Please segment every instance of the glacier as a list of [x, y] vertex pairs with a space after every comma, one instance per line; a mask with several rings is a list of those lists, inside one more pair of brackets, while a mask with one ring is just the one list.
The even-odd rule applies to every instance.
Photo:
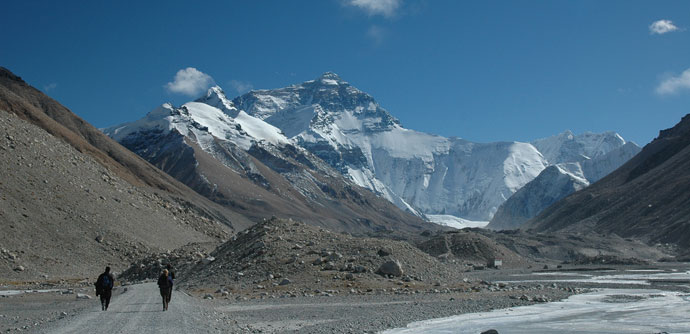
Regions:
[[[601, 134], [587, 133], [577, 136], [568, 131], [556, 136], [535, 141], [531, 143], [513, 142], [478, 143], [454, 137], [448, 138], [404, 128], [401, 123], [375, 101], [373, 97], [354, 87], [334, 73], [328, 72], [313, 80], [283, 88], [267, 90], [255, 90], [233, 99], [233, 106], [282, 130], [285, 135], [296, 144], [317, 155], [361, 186], [368, 188], [406, 210], [420, 215], [450, 215], [471, 221], [489, 221], [505, 201], [549, 166], [569, 162], [575, 157], [578, 162], [603, 156], [616, 148], [628, 143], [614, 131]], [[597, 163], [582, 168], [598, 169]], [[607, 172], [611, 168], [598, 168]]]
[[[154, 128], [163, 133], [173, 131], [193, 139], [203, 150], [212, 153], [228, 149], [217, 146], [220, 139], [247, 151], [257, 147], [270, 151], [280, 151], [287, 147], [298, 148], [324, 161], [332, 170], [345, 176], [354, 184], [368, 189], [406, 211], [429, 220], [459, 226], [479, 226], [491, 220], [505, 202], [551, 166], [556, 166], [559, 171], [568, 170], [568, 178], [578, 175], [577, 185], [584, 186], [602, 177], [627, 159], [637, 146], [627, 142], [615, 132], [575, 134], [568, 131], [552, 137], [526, 142], [505, 142], [479, 143], [456, 137], [443, 137], [406, 128], [370, 95], [358, 89], [331, 72], [327, 72], [315, 79], [279, 89], [254, 90], [230, 100], [219, 86], [212, 87], [202, 96], [177, 108], [165, 103], [140, 120], [104, 130], [107, 134], [120, 142]], [[541, 186], [551, 186], [554, 182], [541, 182]], [[458, 218], [452, 224], [450, 216]], [[621, 152], [622, 147], [632, 148]]]

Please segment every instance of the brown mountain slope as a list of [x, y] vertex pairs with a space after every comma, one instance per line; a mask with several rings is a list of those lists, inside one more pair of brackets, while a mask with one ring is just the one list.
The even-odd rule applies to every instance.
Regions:
[[79, 151], [90, 156], [117, 175], [135, 186], [147, 185], [181, 197], [206, 211], [216, 219], [239, 228], [243, 228], [251, 224], [246, 218], [226, 208], [213, 204], [169, 175], [150, 164], [119, 144], [54, 100], [28, 84], [5, 68], [0, 66], [0, 109], [13, 113], [43, 129], [54, 136], [63, 140]]
[[164, 172], [153, 166], [108, 137], [99, 130], [83, 120], [59, 103], [28, 84], [5, 68], [0, 67], [0, 109], [13, 113], [45, 130], [52, 135], [63, 140], [79, 151], [88, 155], [120, 177], [135, 186], [147, 185], [181, 197], [197, 206], [216, 219], [230, 225], [236, 225], [235, 228], [243, 228], [251, 224], [246, 218], [226, 208], [212, 203]]
[[561, 231], [613, 233], [623, 237], [636, 237], [652, 243], [673, 243], [685, 248], [690, 248], [690, 115], [686, 115], [677, 125], [670, 129], [661, 131], [657, 139], [644, 147], [642, 151], [627, 163], [603, 179], [587, 188], [561, 200], [544, 211], [525, 225], [525, 229], [540, 231]]
[[98, 273], [106, 265], [111, 265], [118, 272], [131, 262], [153, 251], [167, 251], [194, 241], [216, 243], [228, 237], [227, 227], [211, 219], [188, 202], [161, 192], [157, 193], [146, 187], [136, 187], [119, 177], [91, 156], [79, 152], [73, 147], [36, 126], [4, 111], [0, 111], [0, 162], [3, 167], [0, 174], [0, 281], [37, 279], [41, 276], [52, 278], [88, 277]]
[[217, 243], [227, 238], [232, 227], [239, 229], [253, 224], [244, 216], [210, 201], [116, 143], [87, 123], [4, 68], [0, 68], [0, 162], [3, 167], [0, 171], [0, 252], [0, 280], [15, 280], [34, 279], [44, 276], [52, 278], [86, 277], [102, 271], [103, 265], [110, 264], [117, 271], [145, 254], [173, 249], [191, 242]]
[[[292, 218], [313, 225], [327, 227], [332, 230], [361, 234], [383, 231], [394, 234], [418, 233], [425, 229], [440, 228], [423, 221], [418, 217], [403, 211], [390, 202], [359, 186], [316, 155], [287, 141], [279, 144], [264, 140], [258, 140], [244, 131], [241, 125], [220, 110], [198, 102], [194, 102], [177, 107], [167, 104], [155, 109], [140, 120], [112, 127], [104, 130], [124, 146], [183, 183], [217, 203], [230, 208], [254, 220], [273, 217]], [[213, 130], [216, 125], [229, 126], [226, 133]], [[200, 119], [213, 120], [210, 124]]]

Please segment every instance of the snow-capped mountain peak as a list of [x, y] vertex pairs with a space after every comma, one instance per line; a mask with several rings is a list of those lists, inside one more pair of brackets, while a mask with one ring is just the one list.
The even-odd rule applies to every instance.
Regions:
[[593, 176], [600, 177], [634, 153], [634, 147], [616, 151], [626, 143], [616, 132], [575, 134], [571, 131], [526, 143], [515, 142], [475, 143], [464, 139], [448, 138], [406, 129], [370, 95], [349, 84], [333, 72], [327, 72], [314, 79], [283, 88], [268, 90], [254, 90], [230, 101], [219, 86], [211, 87], [204, 96], [179, 108], [166, 104], [153, 111], [142, 120], [106, 131], [117, 140], [144, 127], [156, 126], [167, 131], [173, 129], [198, 142], [205, 151], [219, 140], [230, 142], [245, 150], [262, 141], [278, 146], [291, 144], [316, 156], [360, 186], [368, 188], [402, 208], [416, 214], [446, 214], [476, 221], [489, 221], [500, 205], [549, 166], [564, 163], [579, 163], [555, 167], [552, 174], [564, 180], [573, 180], [585, 185]]
[[335, 73], [329, 71], [322, 74], [317, 80], [318, 81], [324, 84], [330, 85], [347, 84], [347, 82], [343, 81], [340, 76]]
[[[256, 142], [265, 141], [275, 145], [284, 145], [290, 142], [278, 128], [236, 109], [231, 101], [227, 100], [221, 89], [217, 86], [210, 89], [206, 96], [196, 100], [206, 102], [189, 102], [177, 108], [168, 103], [162, 105], [150, 112], [143, 118], [137, 121], [105, 129], [104, 132], [114, 139], [121, 142], [129, 136], [138, 136], [140, 132], [157, 131], [165, 134], [174, 130], [183, 136], [192, 138], [203, 148], [211, 147], [213, 141], [217, 139], [230, 141], [244, 149], [248, 149]], [[229, 114], [228, 110], [235, 111], [235, 118]], [[219, 105], [222, 109], [213, 105]]]
[[585, 132], [579, 135], [574, 135], [572, 131], [567, 130], [564, 132], [554, 136], [535, 140], [531, 142], [544, 156], [550, 164], [554, 164], [566, 162], [573, 162], [596, 158], [602, 156], [616, 148], [623, 146], [626, 142], [620, 135], [612, 131], [600, 133]]
[[215, 86], [208, 89], [207, 93], [203, 96], [197, 99], [195, 102], [200, 102], [217, 108], [221, 110], [227, 114], [232, 117], [236, 117], [239, 111], [235, 106], [233, 102], [229, 99], [227, 97], [221, 87]]

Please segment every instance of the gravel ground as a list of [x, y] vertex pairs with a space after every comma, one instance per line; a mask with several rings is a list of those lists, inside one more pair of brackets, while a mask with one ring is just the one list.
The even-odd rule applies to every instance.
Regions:
[[[179, 315], [163, 322], [155, 314], [159, 307], [157, 290], [153, 282], [116, 288], [109, 312], [102, 314], [98, 312], [99, 302], [88, 287], [80, 287], [67, 294], [63, 294], [64, 288], [56, 292], [32, 293], [3, 297], [0, 306], [0, 332], [52, 333], [57, 332], [88, 332], [96, 329], [93, 324], [103, 324], [107, 327], [116, 328], [118, 333], [139, 333], [143, 325], [149, 332], [177, 332], [181, 327], [202, 333], [222, 332], [227, 333], [373, 333], [383, 329], [400, 327], [412, 321], [530, 304], [536, 301], [519, 299], [524, 295], [530, 299], [543, 298], [554, 300], [565, 297], [574, 292], [565, 288], [501, 286], [493, 284], [479, 283], [472, 292], [454, 292], [440, 287], [429, 292], [422, 292], [405, 294], [401, 291], [375, 291], [365, 294], [324, 294], [316, 296], [278, 297], [232, 294], [224, 296], [215, 293], [213, 299], [204, 296], [192, 297], [181, 291], [175, 292], [169, 313]], [[93, 299], [77, 299], [79, 293], [92, 295]]]
[[[464, 293], [428, 293], [409, 295], [331, 296], [303, 297], [246, 301], [241, 302], [221, 300], [207, 301], [225, 318], [219, 319], [232, 332], [273, 333], [373, 333], [390, 328], [403, 327], [409, 322], [433, 318], [444, 317], [463, 313], [474, 312], [532, 304], [533, 302], [518, 299], [525, 291], [516, 291], [509, 292], [504, 291]], [[551, 300], [563, 298], [570, 294], [566, 291], [555, 289], [544, 289], [531, 293], [545, 296]]]
[[[115, 294], [111, 307], [115, 311], [119, 307], [139, 307], [133, 310], [121, 309], [117, 321], [109, 320], [110, 314], [103, 315], [92, 310], [99, 308], [97, 299], [77, 299], [76, 294], [82, 292], [92, 293], [87, 286], [77, 287], [72, 294], [65, 295], [60, 292], [33, 293], [0, 298], [0, 332], [18, 332], [41, 333], [72, 329], [94, 321], [95, 317], [104, 317], [102, 321], [111, 321], [120, 333], [137, 333], [140, 328], [131, 323], [145, 324], [148, 332], [176, 331], [181, 326], [202, 333], [373, 333], [386, 329], [402, 327], [413, 321], [533, 304], [545, 300], [554, 301], [598, 287], [617, 288], [641, 287], [628, 284], [598, 284], [575, 282], [553, 284], [540, 281], [552, 279], [562, 279], [584, 274], [597, 276], [629, 273], [653, 269], [649, 266], [582, 267], [573, 266], [548, 272], [542, 271], [531, 274], [520, 270], [489, 270], [473, 272], [467, 284], [471, 289], [459, 291], [442, 285], [430, 290], [388, 290], [377, 289], [364, 293], [349, 293], [345, 291], [290, 297], [291, 294], [217, 291], [211, 292], [194, 291], [191, 296], [176, 290], [168, 317], [175, 314], [170, 321], [157, 321], [158, 301], [154, 284], [149, 283], [127, 286], [129, 292], [122, 294], [124, 288], [120, 287]], [[654, 282], [644, 288], [690, 291], [687, 282]], [[660, 271], [688, 271], [687, 264], [661, 264], [652, 266]], [[520, 283], [499, 283], [516, 278]], [[137, 296], [143, 300], [131, 299]]]
[[[0, 295], [0, 332], [27, 332], [46, 333], [45, 329], [54, 325], [57, 320], [68, 319], [80, 313], [86, 308], [97, 302], [93, 299], [86, 298], [82, 299], [78, 298], [79, 294], [94, 296], [94, 292], [84, 286], [72, 284], [68, 286], [34, 286], [33, 288], [24, 286], [12, 287], [3, 286], [1, 292], [6, 292], [10, 290], [28, 290], [32, 292], [15, 295]], [[48, 290], [48, 292], [37, 292]]]

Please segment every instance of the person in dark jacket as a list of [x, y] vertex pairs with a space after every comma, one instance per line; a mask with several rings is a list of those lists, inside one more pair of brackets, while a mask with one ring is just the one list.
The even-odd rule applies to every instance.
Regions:
[[100, 274], [95, 284], [96, 288], [96, 295], [100, 296], [100, 300], [102, 305], [102, 310], [104, 311], [108, 309], [110, 301], [112, 295], [112, 291], [114, 284], [114, 277], [110, 272], [110, 268], [111, 267], [107, 266], [104, 273]]
[[[170, 263], [168, 263], [166, 269], [167, 267], [168, 273], [169, 278], [170, 276], [171, 281], [174, 281], [175, 277], [175, 273], [174, 269]], [[171, 284], [171, 286], [167, 299], [167, 303], [169, 304], [170, 302], [173, 289]]]
[[163, 309], [165, 312], [168, 308], [168, 297], [172, 288], [172, 278], [169, 277], [169, 273], [167, 269], [164, 269], [161, 275], [159, 276], [157, 284], [158, 284], [160, 290], [160, 294], [162, 298], [163, 305]]

